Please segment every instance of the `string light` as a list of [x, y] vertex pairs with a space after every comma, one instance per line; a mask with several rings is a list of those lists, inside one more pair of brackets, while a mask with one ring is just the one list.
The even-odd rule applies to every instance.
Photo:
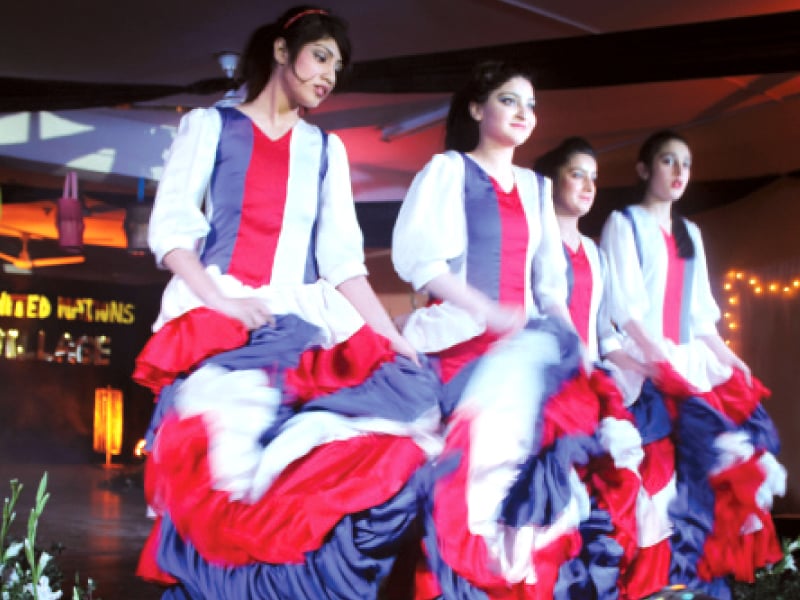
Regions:
[[741, 270], [732, 269], [726, 273], [722, 287], [726, 294], [725, 302], [729, 308], [722, 314], [726, 323], [725, 327], [728, 334], [724, 340], [726, 344], [736, 350], [739, 343], [739, 336], [741, 332], [740, 321], [740, 314], [743, 290], [749, 290], [754, 296], [762, 296], [765, 291], [785, 299], [790, 299], [800, 295], [800, 277], [790, 278], [787, 282], [771, 281], [767, 284], [763, 283], [759, 275]]

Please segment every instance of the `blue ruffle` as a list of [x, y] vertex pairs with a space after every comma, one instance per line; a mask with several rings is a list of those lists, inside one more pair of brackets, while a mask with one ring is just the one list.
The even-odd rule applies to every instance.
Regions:
[[171, 412], [174, 407], [176, 392], [185, 379], [182, 375], [170, 384], [164, 386], [160, 392], [152, 414], [151, 419], [145, 434], [146, 448], [147, 452], [152, 451], [157, 431], [166, 416]]
[[272, 425], [259, 437], [259, 443], [264, 447], [279, 435], [286, 422], [298, 414], [321, 410], [352, 417], [377, 417], [406, 423], [414, 421], [428, 411], [437, 408], [441, 387], [439, 379], [430, 369], [416, 365], [406, 357], [398, 355], [394, 361], [382, 364], [367, 380], [357, 386], [340, 390], [314, 399], [298, 407], [292, 404], [281, 404]]
[[358, 386], [344, 389], [313, 399], [302, 406], [302, 412], [323, 410], [352, 417], [377, 417], [403, 422], [410, 422], [431, 409], [438, 406], [441, 385], [438, 378], [431, 369], [418, 366], [404, 356], [398, 355], [394, 361], [383, 363], [368, 379]]
[[560, 357], [557, 361], [546, 366], [544, 370], [544, 383], [545, 397], [549, 398], [557, 393], [565, 382], [577, 376], [582, 364], [581, 344], [580, 339], [575, 330], [569, 327], [558, 318], [532, 319], [526, 324], [526, 329], [550, 334], [557, 340]]
[[634, 418], [635, 424], [642, 438], [642, 445], [651, 443], [667, 437], [672, 431], [671, 419], [664, 402], [662, 393], [656, 387], [652, 380], [647, 379], [644, 383], [639, 397], [628, 409]]
[[427, 467], [419, 470], [397, 495], [382, 505], [343, 518], [337, 525], [324, 545], [316, 551], [307, 553], [304, 564], [274, 564], [260, 563], [236, 567], [226, 567], [210, 564], [200, 556], [192, 544], [183, 540], [167, 517], [162, 520], [161, 537], [157, 560], [160, 567], [178, 579], [181, 584], [169, 588], [162, 597], [166, 600], [194, 600], [230, 598], [299, 600], [376, 598], [381, 580], [388, 575], [399, 549], [417, 532], [419, 499], [430, 479]]
[[275, 326], [263, 326], [251, 332], [248, 343], [232, 350], [215, 355], [201, 364], [212, 364], [235, 370], [268, 368], [278, 371], [297, 366], [301, 353], [314, 345], [319, 335], [319, 331], [317, 327], [292, 314], [276, 316]]
[[530, 456], [523, 466], [517, 479], [510, 489], [501, 507], [501, 519], [513, 527], [520, 527], [530, 524], [541, 526], [551, 525], [563, 511], [572, 496], [569, 474], [574, 464], [585, 465], [592, 456], [598, 456], [604, 452], [598, 441], [592, 436], [567, 436], [556, 440], [552, 447], [539, 454]]
[[563, 565], [560, 569], [553, 595], [555, 600], [591, 599], [596, 600], [616, 600], [619, 595], [617, 584], [620, 563], [623, 555], [623, 549], [617, 542], [607, 535], [613, 531], [613, 525], [608, 512], [594, 507], [588, 520], [581, 523], [582, 550], [579, 556]]
[[443, 419], [447, 420], [456, 409], [460, 401], [465, 388], [473, 374], [480, 361], [480, 357], [470, 362], [464, 366], [459, 371], [452, 379], [442, 386], [442, 391], [440, 399], [440, 408]]
[[758, 449], [764, 449], [776, 455], [780, 452], [780, 442], [778, 433], [773, 421], [766, 411], [760, 403], [756, 409], [742, 426], [742, 430], [748, 434], [753, 445]]

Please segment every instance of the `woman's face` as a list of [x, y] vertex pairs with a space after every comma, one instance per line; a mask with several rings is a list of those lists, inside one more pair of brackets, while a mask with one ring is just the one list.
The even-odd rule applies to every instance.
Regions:
[[472, 117], [479, 122], [481, 142], [490, 142], [496, 145], [517, 147], [527, 140], [536, 124], [536, 118], [534, 112], [535, 102], [533, 85], [521, 75], [510, 79], [491, 92], [483, 104], [474, 103], [469, 106]]
[[567, 216], [581, 217], [588, 213], [592, 206], [595, 198], [596, 192], [597, 164], [595, 158], [587, 154], [577, 153], [570, 156], [569, 160], [558, 169], [557, 177], [554, 183], [554, 191], [555, 209], [557, 214]]
[[647, 194], [658, 200], [672, 202], [678, 200], [683, 194], [689, 181], [691, 165], [691, 154], [687, 145], [682, 141], [674, 139], [663, 144], [655, 156], [649, 169], [640, 169], [640, 173], [647, 182]]
[[288, 53], [280, 48], [281, 39], [276, 45], [276, 60], [282, 67], [277, 74], [282, 77], [287, 96], [292, 105], [308, 108], [316, 108], [329, 95], [335, 86], [337, 75], [342, 67], [342, 59], [338, 45], [333, 38], [324, 38], [305, 44], [300, 50], [293, 64], [287, 64]]

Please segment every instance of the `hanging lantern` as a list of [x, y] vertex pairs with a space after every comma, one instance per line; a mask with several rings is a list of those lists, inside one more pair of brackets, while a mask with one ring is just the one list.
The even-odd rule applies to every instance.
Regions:
[[144, 201], [144, 189], [145, 183], [144, 179], [139, 179], [137, 195], [137, 202], [128, 206], [126, 210], [124, 225], [127, 241], [127, 249], [130, 254], [137, 255], [142, 255], [149, 251], [148, 238], [148, 234], [149, 222], [152, 210], [152, 204]]
[[65, 178], [64, 188], [62, 197], [58, 199], [56, 216], [58, 233], [59, 245], [65, 252], [78, 253], [82, 252], [84, 226], [82, 205], [79, 200], [77, 186], [77, 173], [69, 172]]
[[130, 254], [137, 255], [142, 255], [149, 251], [148, 238], [148, 230], [150, 217], [152, 209], [152, 205], [148, 203], [138, 203], [127, 206], [124, 225], [127, 241], [127, 249]]
[[122, 447], [123, 415], [123, 397], [121, 391], [108, 387], [95, 389], [93, 448], [96, 452], [105, 453], [105, 467], [111, 466], [111, 455], [120, 455]]

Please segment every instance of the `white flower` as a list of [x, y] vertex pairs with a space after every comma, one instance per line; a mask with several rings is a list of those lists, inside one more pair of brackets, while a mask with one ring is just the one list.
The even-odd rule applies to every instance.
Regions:
[[38, 598], [41, 600], [56, 600], [60, 599], [62, 595], [62, 590], [55, 591], [51, 590], [48, 576], [44, 575], [39, 580], [37, 587]]
[[16, 557], [19, 553], [23, 546], [23, 542], [15, 542], [10, 544], [3, 556], [3, 562], [6, 562], [12, 558]]

